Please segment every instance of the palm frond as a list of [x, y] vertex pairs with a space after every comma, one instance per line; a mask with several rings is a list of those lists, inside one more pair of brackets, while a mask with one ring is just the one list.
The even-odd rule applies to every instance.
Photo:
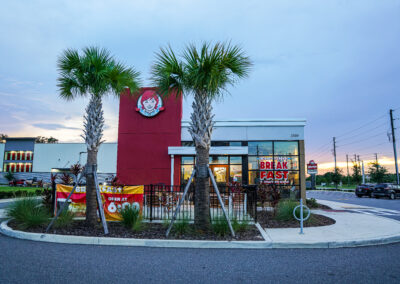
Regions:
[[170, 46], [167, 48], [161, 48], [159, 53], [156, 53], [156, 60], [152, 66], [151, 70], [152, 80], [153, 84], [157, 87], [159, 92], [165, 97], [173, 91], [178, 95], [181, 94], [185, 86], [185, 78], [184, 74], [183, 65], [177, 58], [174, 53]]

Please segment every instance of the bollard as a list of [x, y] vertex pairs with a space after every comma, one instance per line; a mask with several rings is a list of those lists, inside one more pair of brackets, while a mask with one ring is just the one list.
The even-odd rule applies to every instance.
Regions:
[[[303, 222], [309, 218], [310, 216], [311, 211], [310, 210], [307, 206], [303, 205], [303, 202], [301, 198], [300, 201], [300, 205], [296, 206], [293, 211], [293, 215], [296, 220], [300, 221], [300, 234], [304, 234], [303, 231]], [[305, 219], [303, 213], [303, 208], [306, 208], [308, 211], [307, 217]], [[296, 209], [299, 208], [300, 208], [300, 217], [299, 219], [296, 215]]]

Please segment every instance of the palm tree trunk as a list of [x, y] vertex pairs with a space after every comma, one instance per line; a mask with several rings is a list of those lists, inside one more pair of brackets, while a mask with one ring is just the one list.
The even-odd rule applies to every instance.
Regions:
[[211, 228], [210, 217], [210, 208], [209, 199], [210, 189], [208, 173], [209, 157], [209, 153], [211, 142], [211, 137], [213, 126], [213, 121], [212, 108], [211, 104], [212, 100], [208, 98], [206, 94], [199, 92], [195, 94], [194, 101], [192, 105], [193, 111], [191, 115], [191, 121], [189, 131], [190, 132], [196, 147], [196, 167], [195, 190], [195, 227], [201, 231], [207, 231]]
[[[91, 169], [93, 165], [97, 165], [97, 157], [98, 149], [102, 141], [104, 121], [101, 98], [95, 95], [92, 95], [89, 104], [86, 109], [86, 114], [84, 117], [84, 135], [81, 136], [85, 139], [85, 141], [87, 148], [87, 162], [86, 167]], [[97, 211], [96, 187], [93, 174], [86, 174], [86, 222], [89, 227], [94, 227], [98, 222]]]

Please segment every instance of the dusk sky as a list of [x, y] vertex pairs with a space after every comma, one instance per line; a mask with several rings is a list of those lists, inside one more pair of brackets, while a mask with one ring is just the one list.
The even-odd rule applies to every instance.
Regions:
[[[253, 119], [304, 118], [308, 121], [305, 130], [306, 160], [315, 159], [322, 170], [333, 166], [332, 137], [337, 136], [339, 166], [343, 166], [347, 155], [359, 154], [361, 160], [372, 161], [376, 152], [382, 163], [393, 169], [393, 150], [387, 134], [390, 130], [389, 109], [395, 109], [394, 117], [400, 119], [400, 1], [381, 0], [341, 1], [204, 1], [101, 1], [2, 1], [0, 21], [0, 132], [12, 136], [54, 136], [62, 142], [82, 142], [81, 138], [84, 109], [88, 101], [82, 98], [68, 103], [59, 98], [56, 83], [57, 75], [56, 60], [64, 49], [95, 45], [109, 49], [117, 59], [141, 72], [144, 86], [149, 86], [150, 67], [159, 48], [170, 44], [177, 52], [189, 43], [200, 43], [204, 41], [230, 41], [240, 45], [255, 64], [249, 77], [230, 89], [230, 95], [213, 106], [217, 119]], [[108, 142], [117, 141], [118, 113], [118, 99], [109, 97], [104, 102], [106, 124], [105, 137]], [[188, 119], [191, 111], [191, 102], [188, 98], [184, 104], [184, 119]], [[396, 119], [397, 136], [400, 140], [400, 121]]]

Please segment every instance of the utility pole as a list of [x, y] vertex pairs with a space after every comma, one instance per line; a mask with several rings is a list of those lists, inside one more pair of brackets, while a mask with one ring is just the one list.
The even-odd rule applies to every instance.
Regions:
[[364, 165], [364, 161], [362, 161], [362, 183], [365, 184], [365, 178]]
[[[337, 168], [336, 153], [336, 139], [337, 138], [333, 137], [333, 142], [334, 158], [334, 166], [335, 180], [336, 180], [337, 174]], [[335, 181], [336, 189], [338, 189], [337, 182], [337, 181]]]
[[400, 184], [399, 179], [399, 175], [397, 159], [396, 141], [395, 140], [395, 132], [393, 115], [393, 111], [394, 110], [390, 109], [390, 117], [391, 123], [392, 139], [394, 155], [395, 164], [396, 174], [397, 185], [399, 185]]
[[348, 154], [346, 154], [346, 158], [347, 168], [347, 182], [348, 180], [347, 185], [349, 185], [349, 171], [348, 158]]
[[378, 164], [378, 154], [376, 152], [375, 155], [376, 164]]

